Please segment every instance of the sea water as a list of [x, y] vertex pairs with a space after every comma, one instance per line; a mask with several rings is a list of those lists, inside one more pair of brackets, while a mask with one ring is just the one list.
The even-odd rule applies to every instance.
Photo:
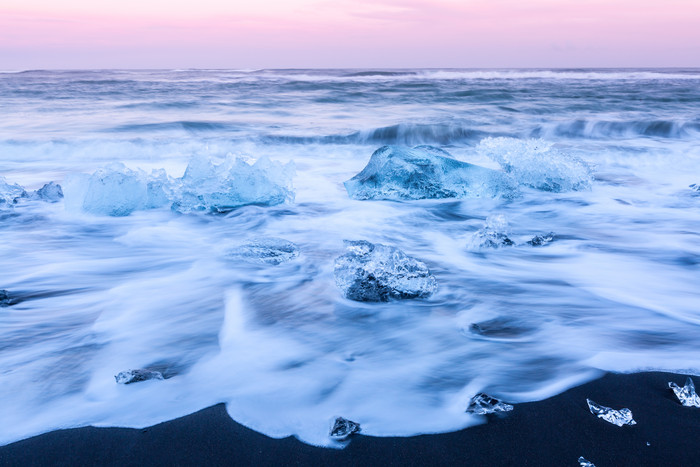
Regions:
[[[0, 73], [0, 173], [8, 193], [17, 184], [29, 193], [52, 181], [64, 185], [66, 198], [53, 204], [30, 196], [0, 204], [0, 288], [9, 291], [9, 306], [0, 307], [0, 445], [54, 429], [87, 425], [141, 427], [176, 418], [223, 401], [234, 420], [275, 438], [291, 435], [311, 444], [334, 445], [327, 432], [336, 415], [360, 423], [364, 434], [382, 436], [445, 432], [484, 421], [465, 411], [473, 395], [483, 392], [511, 403], [543, 399], [609, 371], [678, 370], [700, 375], [700, 194], [688, 186], [700, 182], [700, 70], [319, 70], [30, 71]], [[342, 184], [358, 174], [381, 145], [438, 147], [460, 161], [503, 172], [517, 181], [519, 195], [407, 200], [354, 200]], [[344, 298], [334, 279], [334, 260], [346, 252], [344, 240], [363, 240], [396, 248], [426, 265], [438, 283], [434, 294], [424, 298], [364, 304]], [[285, 188], [275, 196], [222, 205], [207, 201], [226, 177], [244, 181], [251, 172], [257, 186]], [[244, 261], [231, 253], [274, 237], [297, 248], [284, 262]], [[111, 170], [137, 178], [107, 177], [100, 196], [125, 201], [129, 209], [93, 209], [85, 201], [91, 182]], [[121, 386], [113, 377], [122, 371], [142, 368], [159, 370], [165, 378]], [[497, 225], [502, 231], [488, 234], [510, 240], [497, 248], [474, 246], [473, 238]], [[156, 183], [156, 203], [142, 201], [148, 183]], [[209, 170], [202, 178], [186, 176], [187, 166]], [[551, 233], [553, 241], [534, 247], [531, 239]]]

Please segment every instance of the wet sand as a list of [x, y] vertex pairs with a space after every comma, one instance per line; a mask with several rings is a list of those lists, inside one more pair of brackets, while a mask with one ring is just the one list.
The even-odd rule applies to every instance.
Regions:
[[[403, 438], [379, 438], [357, 434], [343, 451], [306, 445], [293, 438], [273, 439], [242, 426], [229, 417], [222, 403], [193, 414], [144, 429], [104, 428], [87, 427], [55, 431], [0, 447], [0, 466], [52, 465], [289, 465], [457, 465], [480, 466], [509, 465], [516, 466], [579, 466], [577, 460], [581, 455], [598, 467], [623, 466], [699, 465], [700, 458], [700, 408], [682, 407], [666, 384], [671, 381], [684, 385], [686, 375], [657, 372], [631, 374], [610, 374], [544, 401], [514, 405], [515, 409], [504, 416], [488, 415], [487, 423], [456, 432]], [[616, 409], [629, 407], [638, 425], [618, 427], [596, 417], [589, 412], [585, 398]]]

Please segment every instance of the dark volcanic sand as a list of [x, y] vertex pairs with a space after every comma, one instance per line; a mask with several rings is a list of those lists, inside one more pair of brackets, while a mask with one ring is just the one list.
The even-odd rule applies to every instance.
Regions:
[[[5, 446], [0, 447], [0, 465], [257, 465], [365, 465], [578, 466], [577, 457], [582, 456], [599, 466], [700, 466], [700, 409], [681, 406], [667, 386], [668, 381], [684, 384], [686, 376], [668, 373], [649, 372], [625, 375], [611, 374], [544, 401], [516, 405], [514, 410], [504, 417], [489, 416], [486, 424], [451, 433], [403, 438], [378, 438], [359, 435], [343, 450], [325, 449], [306, 445], [293, 438], [273, 439], [246, 428], [232, 420], [221, 403], [191, 415], [144, 429], [100, 428], [89, 427], [55, 431]], [[629, 407], [638, 425], [618, 427], [599, 419], [588, 411], [586, 398], [616, 409]]]

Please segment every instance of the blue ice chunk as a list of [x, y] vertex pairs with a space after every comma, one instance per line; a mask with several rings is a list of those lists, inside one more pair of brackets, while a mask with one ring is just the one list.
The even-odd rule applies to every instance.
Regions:
[[179, 212], [205, 211], [218, 212], [225, 212], [241, 206], [252, 204], [270, 206], [293, 200], [294, 194], [291, 182], [295, 171], [293, 163], [283, 164], [263, 157], [250, 166], [243, 158], [229, 156], [223, 163], [216, 165], [208, 159], [200, 158], [193, 159], [188, 166], [183, 177], [178, 180], [176, 199], [172, 207]]
[[383, 200], [494, 197], [513, 197], [517, 191], [516, 186], [507, 174], [457, 160], [444, 150], [430, 146], [419, 146], [411, 148], [396, 146], [383, 146], [373, 153], [366, 167], [354, 177], [344, 183], [350, 197], [359, 200]]
[[142, 209], [146, 206], [148, 194], [147, 182], [143, 174], [129, 169], [122, 164], [112, 164], [105, 168], [99, 169], [89, 177], [82, 201], [82, 209], [87, 213], [115, 216], [126, 216], [137, 210]]
[[41, 200], [53, 203], [60, 201], [64, 196], [63, 191], [61, 185], [57, 184], [53, 182], [49, 182], [41, 188], [37, 190], [33, 193], [33, 197]]
[[344, 242], [349, 252], [336, 259], [334, 271], [336, 284], [348, 299], [359, 301], [388, 301], [392, 299], [405, 299], [429, 297], [437, 288], [437, 281], [424, 263], [408, 256], [400, 250], [383, 244], [375, 244], [365, 241], [349, 241]]
[[145, 208], [150, 209], [158, 208], [171, 204], [170, 197], [172, 182], [163, 168], [158, 170], [153, 170], [147, 180], [147, 191]]
[[543, 191], [556, 192], [562, 192], [589, 189], [593, 180], [592, 169], [583, 161], [553, 148], [552, 144], [539, 139], [522, 140], [514, 138], [503, 137], [493, 138], [489, 137], [481, 141], [477, 148], [478, 151], [500, 164], [504, 171], [512, 175], [518, 183]]
[[16, 204], [19, 200], [28, 196], [28, 195], [24, 188], [17, 184], [12, 184], [8, 183], [4, 177], [0, 177], [0, 206], [5, 205], [11, 205]]

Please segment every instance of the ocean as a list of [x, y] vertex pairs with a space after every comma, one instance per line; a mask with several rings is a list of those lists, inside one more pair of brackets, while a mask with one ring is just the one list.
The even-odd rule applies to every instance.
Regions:
[[[223, 401], [232, 419], [272, 437], [294, 436], [315, 445], [340, 447], [327, 434], [336, 415], [361, 423], [363, 434], [386, 436], [447, 432], [484, 422], [464, 409], [479, 391], [514, 404], [543, 399], [612, 371], [666, 370], [700, 374], [700, 192], [691, 186], [700, 182], [700, 69], [448, 70], [134, 70], [0, 72], [0, 178], [0, 287], [9, 294], [0, 310], [0, 445], [51, 430], [84, 425], [142, 427], [179, 417]], [[351, 199], [343, 183], [363, 170], [374, 151], [387, 144], [400, 148], [427, 145], [445, 150], [455, 159], [505, 173], [517, 184], [517, 195], [432, 199]], [[437, 290], [428, 297], [365, 303], [345, 298], [334, 280], [334, 260], [346, 252], [343, 240], [364, 240], [397, 248], [424, 263], [437, 280]], [[219, 209], [201, 195], [223, 169], [256, 187], [254, 201]], [[299, 255], [279, 264], [243, 260], [232, 253], [248, 242], [271, 237], [293, 242]], [[160, 371], [164, 379], [125, 385], [114, 382], [119, 371], [142, 368]], [[62, 185], [65, 197], [48, 202], [30, 193], [51, 181]], [[133, 193], [159, 180], [162, 200], [145, 202]], [[96, 191], [93, 185], [113, 173], [122, 174]], [[489, 236], [511, 242], [492, 245], [480, 241]], [[175, 204], [168, 197], [186, 185]], [[104, 208], [117, 198], [121, 209]], [[532, 245], [537, 235], [552, 241]]]

